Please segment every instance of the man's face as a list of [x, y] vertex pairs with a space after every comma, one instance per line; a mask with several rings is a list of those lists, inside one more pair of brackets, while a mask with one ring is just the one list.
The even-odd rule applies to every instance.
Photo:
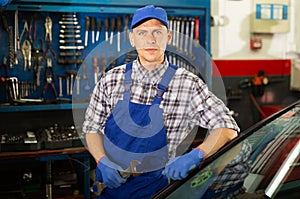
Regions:
[[164, 54], [166, 47], [171, 41], [172, 34], [170, 30], [169, 32], [166, 27], [159, 20], [151, 19], [134, 28], [130, 35], [130, 40], [132, 45], [135, 46], [138, 53], [140, 63], [147, 68], [148, 65], [152, 66], [161, 64], [164, 60]]

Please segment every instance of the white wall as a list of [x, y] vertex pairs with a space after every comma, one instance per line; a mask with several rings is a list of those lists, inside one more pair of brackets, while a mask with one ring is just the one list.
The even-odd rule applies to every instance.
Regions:
[[211, 28], [211, 50], [213, 59], [276, 59], [299, 58], [300, 48], [300, 26], [295, 24], [300, 22], [300, 0], [290, 0], [290, 31], [287, 33], [265, 34], [259, 34], [258, 36], [262, 38], [263, 45], [261, 49], [254, 51], [250, 49], [250, 16], [253, 12], [252, 7], [252, 0], [211, 0], [211, 16], [225, 16], [228, 20], [228, 24], [223, 26], [216, 26]]

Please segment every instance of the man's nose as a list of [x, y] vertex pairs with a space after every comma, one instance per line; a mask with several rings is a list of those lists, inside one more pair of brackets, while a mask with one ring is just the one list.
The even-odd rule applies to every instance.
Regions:
[[150, 33], [149, 35], [148, 33], [146, 39], [147, 43], [151, 43], [152, 44], [156, 43], [156, 39], [154, 35], [152, 34], [154, 33]]

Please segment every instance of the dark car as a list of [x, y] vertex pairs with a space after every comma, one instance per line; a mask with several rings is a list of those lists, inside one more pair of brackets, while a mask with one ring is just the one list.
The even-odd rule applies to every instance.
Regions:
[[196, 199], [203, 198], [207, 199], [218, 198], [232, 198], [243, 199], [266, 198], [285, 198], [289, 199], [296, 198], [300, 198], [300, 101], [297, 101], [286, 108], [254, 125], [250, 128], [243, 132], [238, 137], [215, 154], [207, 159], [200, 167], [193, 170], [186, 179], [179, 181], [175, 181], [153, 197], [156, 199], [161, 198]]

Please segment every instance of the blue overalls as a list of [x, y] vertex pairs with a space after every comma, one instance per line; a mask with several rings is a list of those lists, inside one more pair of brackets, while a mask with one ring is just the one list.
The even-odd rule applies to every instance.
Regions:
[[[131, 198], [149, 198], [168, 184], [168, 180], [161, 172], [168, 160], [168, 145], [162, 110], [159, 106], [162, 99], [163, 94], [166, 90], [169, 83], [177, 70], [176, 66], [170, 64], [157, 87], [157, 93], [151, 105], [147, 105], [130, 102], [132, 79], [131, 80], [132, 62], [126, 64], [126, 71], [124, 81], [124, 89], [123, 100], [119, 100], [106, 123], [104, 134], [104, 147], [107, 157], [112, 161], [119, 165], [124, 169], [128, 168], [132, 160], [137, 160], [142, 163], [137, 167], [138, 172], [143, 172], [138, 177], [130, 176], [123, 185], [115, 189], [105, 188], [98, 199]], [[101, 177], [96, 171], [96, 180], [102, 181]]]

